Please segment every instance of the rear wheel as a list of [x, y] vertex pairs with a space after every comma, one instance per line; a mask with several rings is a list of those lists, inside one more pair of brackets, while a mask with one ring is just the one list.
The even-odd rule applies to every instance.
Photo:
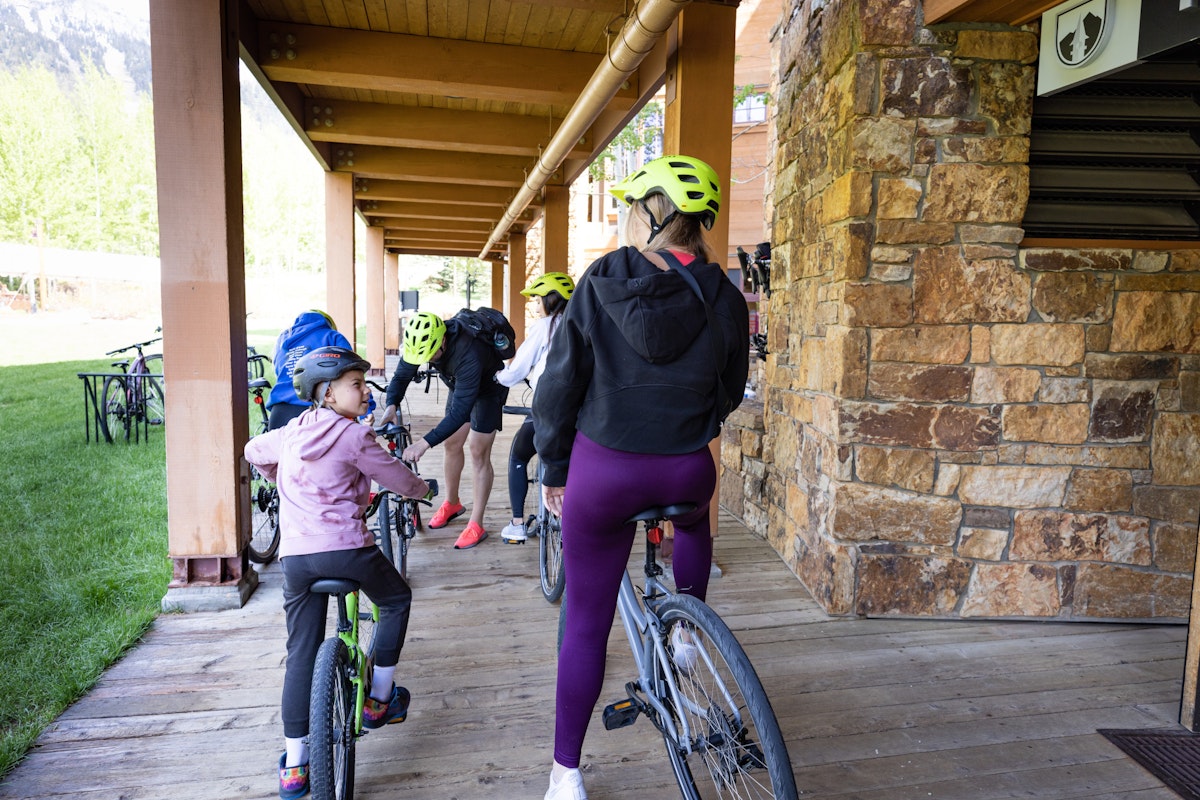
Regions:
[[119, 437], [128, 441], [130, 429], [129, 412], [127, 397], [125, 378], [121, 376], [114, 376], [105, 379], [101, 396], [102, 422], [104, 426], [104, 435], [109, 442], [116, 441]]
[[[658, 665], [661, 698], [671, 707], [672, 718], [659, 721], [674, 772], [685, 800], [711, 800], [717, 798], [797, 798], [797, 792], [792, 768], [780, 728], [758, 676], [740, 644], [722, 620], [708, 606], [691, 596], [677, 595], [663, 600], [657, 610], [666, 628], [667, 663]], [[672, 698], [665, 685], [668, 670], [679, 691], [679, 707], [672, 707]]]
[[251, 467], [251, 512], [252, 520], [251, 537], [248, 548], [248, 556], [253, 562], [261, 564], [269, 563], [276, 555], [280, 542], [278, 489], [274, 484], [266, 480], [257, 469]]
[[350, 666], [347, 648], [339, 638], [333, 637], [322, 643], [315, 660], [310, 703], [310, 730], [309, 734], [311, 791], [314, 800], [333, 800], [353, 797], [355, 739], [354, 688], [350, 678]]
[[561, 598], [565, 585], [565, 573], [563, 566], [561, 519], [543, 509], [535, 523], [535, 527], [539, 545], [539, 568], [543, 595], [548, 602], [555, 603]]

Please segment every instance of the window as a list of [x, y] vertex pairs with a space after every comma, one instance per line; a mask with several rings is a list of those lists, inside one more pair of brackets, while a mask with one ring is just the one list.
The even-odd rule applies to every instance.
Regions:
[[767, 117], [766, 112], [766, 96], [762, 94], [756, 94], [747, 98], [737, 105], [734, 110], [734, 124], [747, 124], [765, 122]]

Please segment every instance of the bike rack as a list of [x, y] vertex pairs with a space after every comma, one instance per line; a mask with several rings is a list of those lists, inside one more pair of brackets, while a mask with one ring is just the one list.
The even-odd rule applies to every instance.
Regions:
[[[138, 376], [131, 376], [125, 373], [105, 373], [81, 372], [76, 374], [84, 383], [85, 441], [89, 443], [93, 441], [98, 443], [103, 441], [111, 444], [114, 440], [107, 431], [103, 421], [104, 410], [100, 402], [105, 381], [110, 378], [120, 378], [124, 380], [153, 378], [162, 379], [162, 374], [145, 374]], [[139, 443], [145, 438], [148, 442], [150, 425], [146, 419], [132, 423], [124, 438], [128, 442], [132, 433], [134, 443]]]

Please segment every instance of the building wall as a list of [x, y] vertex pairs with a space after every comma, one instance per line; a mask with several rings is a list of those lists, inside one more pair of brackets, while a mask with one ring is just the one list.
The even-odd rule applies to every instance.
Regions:
[[774, 43], [777, 49], [773, 198], [773, 286], [761, 422], [751, 406], [730, 421], [723, 450], [724, 474], [741, 473], [741, 510], [831, 614], [952, 617], [1183, 620], [1188, 613], [1200, 500], [1200, 254], [1187, 250], [1022, 246], [1021, 221], [1029, 189], [1027, 154], [1037, 54], [1036, 27], [921, 26], [918, 0], [807, 0], [786, 3]]

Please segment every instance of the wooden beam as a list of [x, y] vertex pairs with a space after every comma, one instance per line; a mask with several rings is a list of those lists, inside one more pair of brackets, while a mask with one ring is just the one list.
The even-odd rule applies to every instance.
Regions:
[[382, 218], [369, 220], [369, 225], [376, 225], [384, 228], [391, 234], [395, 233], [404, 234], [421, 234], [427, 232], [457, 232], [475, 234], [481, 233], [486, 234], [491, 232], [493, 226], [485, 222], [462, 221], [422, 220], [415, 221], [411, 218], [401, 218], [397, 221]]
[[489, 222], [494, 226], [502, 214], [493, 206], [476, 206], [452, 204], [428, 203], [379, 202], [367, 213], [371, 218], [382, 217], [393, 217], [417, 220], [456, 220]]
[[451, 231], [430, 231], [402, 232], [397, 229], [391, 229], [385, 228], [385, 240], [392, 242], [414, 242], [414, 241], [443, 243], [447, 242], [460, 243], [477, 242], [480, 248], [487, 239], [487, 234], [473, 234], [468, 231], [459, 232]]
[[475, 186], [467, 184], [452, 184], [429, 182], [360, 178], [355, 179], [355, 196], [361, 209], [368, 209], [371, 202], [387, 201], [434, 202], [469, 205], [491, 205], [505, 208], [515, 193], [506, 187]]
[[[468, 248], [414, 247], [388, 245], [389, 251], [402, 255], [448, 256], [455, 257], [478, 258], [479, 249], [472, 250]], [[493, 250], [490, 256], [494, 258], [503, 258], [503, 251]]]
[[[386, 146], [501, 154], [525, 157], [537, 157], [562, 121], [516, 114], [467, 111], [453, 109], [314, 99], [306, 104], [305, 130], [311, 140], [346, 144]], [[588, 136], [572, 152], [577, 158], [591, 151]]]
[[[259, 21], [259, 50], [263, 72], [273, 81], [363, 89], [536, 104], [573, 105], [604, 55], [383, 32]], [[634, 93], [632, 88], [620, 94], [632, 103]]]
[[460, 152], [455, 153], [407, 148], [389, 148], [374, 146], [354, 146], [334, 149], [334, 171], [351, 173], [369, 178], [422, 181], [507, 187], [519, 187], [524, 181], [525, 173], [532, 165], [532, 160], [516, 157]]

